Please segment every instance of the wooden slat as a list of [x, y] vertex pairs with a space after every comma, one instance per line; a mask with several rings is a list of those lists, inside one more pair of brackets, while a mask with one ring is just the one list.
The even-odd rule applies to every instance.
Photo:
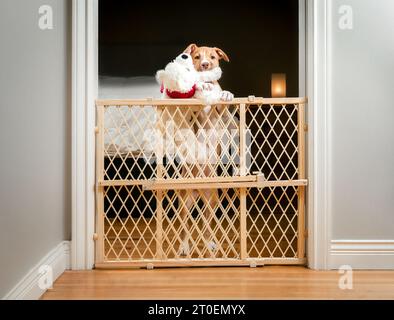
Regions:
[[239, 150], [240, 156], [240, 175], [245, 177], [246, 173], [246, 108], [245, 104], [241, 104], [240, 107], [240, 115], [239, 130], [240, 144], [239, 143], [240, 152]]
[[[100, 262], [104, 261], [104, 187], [97, 184], [96, 187], [96, 231], [97, 237], [95, 243], [96, 258], [96, 262]], [[96, 181], [104, 180], [104, 106], [98, 106], [97, 110], [97, 114], [96, 141]]]
[[158, 267], [178, 267], [213, 266], [248, 266], [252, 265], [257, 266], [272, 265], [276, 265], [280, 264], [285, 265], [306, 265], [306, 259], [290, 258], [261, 258], [259, 259], [246, 259], [242, 260], [236, 259], [203, 259], [199, 260], [195, 259], [194, 260], [186, 259], [169, 259], [164, 261], [152, 260], [146, 260], [142, 262], [137, 260], [135, 261], [114, 261], [94, 264], [96, 269], [115, 269], [124, 268], [126, 269], [135, 267], [144, 268], [149, 266]]
[[141, 180], [104, 180], [98, 181], [98, 186], [130, 186], [137, 185], [148, 186], [154, 184], [172, 185], [181, 184], [209, 183], [224, 182], [234, 182], [232, 181], [241, 182], [254, 182], [258, 180], [258, 176], [254, 175], [247, 175], [249, 176], [239, 177], [238, 176], [232, 177], [223, 177], [201, 178], [190, 178], [168, 179], [163, 179]]
[[156, 196], [156, 231], [155, 235], [156, 239], [156, 258], [161, 259], [163, 258], [163, 224], [162, 226], [163, 220], [163, 209], [162, 205], [163, 195], [163, 191], [157, 189]]
[[152, 181], [150, 180], [101, 180], [97, 182], [99, 186], [128, 186], [143, 185], [141, 186], [147, 185], [152, 183]]
[[[305, 120], [305, 104], [299, 104], [298, 109], [298, 179], [305, 179], [305, 132], [304, 128]], [[298, 258], [304, 258], [305, 254], [305, 191], [305, 187], [299, 187], [298, 192], [298, 242], [297, 244]]]
[[246, 195], [247, 193], [246, 188], [241, 188], [240, 191], [240, 255], [241, 259], [246, 259], [247, 257], [247, 212]]
[[[246, 188], [241, 188], [240, 191], [240, 251], [240, 255], [242, 260], [247, 258], [247, 217], [246, 194]], [[240, 108], [240, 122], [239, 126], [240, 146], [239, 144], [240, 152], [240, 175], [245, 177], [246, 173], [246, 105], [241, 103]], [[257, 176], [256, 181], [257, 183]]]
[[253, 182], [257, 181], [257, 176], [255, 175], [247, 175], [249, 176], [245, 176], [223, 177], [201, 178], [190, 178], [168, 179], [159, 179], [153, 180], [150, 182], [157, 184], [166, 184], [170, 185], [179, 184], [186, 184], [203, 183], [226, 182]]
[[[156, 258], [161, 259], [163, 258], [163, 208], [162, 204], [163, 198], [163, 191], [157, 190], [155, 194], [156, 196], [156, 230], [155, 234], [156, 240]], [[155, 152], [156, 156], [157, 168], [156, 175], [158, 179], [162, 178], [163, 170], [163, 163], [162, 165], [163, 154], [162, 143], [156, 143], [156, 148]], [[161, 127], [161, 121], [160, 116], [158, 116], [156, 126], [156, 130], [160, 131]], [[161, 107], [158, 107], [158, 115], [162, 113]]]
[[153, 183], [144, 185], [145, 190], [187, 190], [194, 189], [198, 190], [207, 189], [218, 189], [241, 188], [254, 188], [277, 187], [300, 186], [306, 186], [308, 182], [306, 179], [300, 179], [298, 180], [270, 181], [256, 182], [237, 182], [219, 183], [221, 182], [213, 183], [196, 183], [178, 184], [170, 185], [164, 184], [164, 185]]
[[[95, 101], [97, 106], [130, 106], [134, 105], [141, 106], [186, 106], [205, 106], [204, 101], [196, 99], [99, 99]], [[229, 102], [227, 101], [220, 101], [214, 104], [217, 105], [223, 105], [246, 104], [259, 104], [276, 105], [295, 104], [306, 103], [308, 98], [269, 98], [255, 97], [254, 99], [244, 98], [236, 98]]]

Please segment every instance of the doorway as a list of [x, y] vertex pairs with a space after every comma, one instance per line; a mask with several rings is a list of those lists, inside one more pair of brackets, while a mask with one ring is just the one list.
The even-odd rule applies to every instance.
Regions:
[[[154, 77], [157, 70], [162, 69], [191, 43], [195, 43], [200, 46], [209, 46], [221, 48], [230, 58], [230, 63], [222, 62], [223, 75], [220, 81], [222, 88], [232, 92], [237, 97], [245, 97], [252, 95], [263, 97], [271, 97], [271, 82], [272, 74], [286, 74], [286, 97], [299, 97], [300, 77], [299, 55], [304, 53], [299, 35], [300, 19], [298, 2], [293, 0], [273, 0], [248, 3], [237, 2], [224, 6], [219, 3], [210, 3], [208, 10], [182, 10], [182, 3], [170, 5], [164, 3], [156, 4], [153, 9], [151, 3], [143, 2], [99, 0], [98, 51], [99, 98], [144, 98], [148, 97], [159, 98], [160, 92]], [[180, 10], [174, 10], [175, 6]]]
[[[99, 0], [99, 96], [104, 99], [100, 101], [99, 132], [104, 132], [99, 141], [103, 141], [99, 174], [102, 191], [98, 193], [101, 204], [99, 218], [99, 262], [140, 260], [144, 263], [157, 258], [164, 249], [163, 239], [158, 240], [157, 229], [159, 223], [162, 230], [162, 219], [173, 227], [171, 238], [181, 229], [185, 232], [186, 226], [178, 227], [184, 222], [178, 218], [171, 220], [178, 209], [171, 207], [158, 222], [158, 206], [164, 207], [156, 193], [143, 191], [138, 185], [144, 185], [148, 176], [155, 175], [158, 166], [157, 153], [141, 146], [140, 139], [135, 139], [137, 133], [132, 133], [133, 124], [145, 123], [143, 127], [156, 126], [154, 122], [147, 125], [157, 112], [158, 104], [152, 105], [153, 112], [146, 103], [113, 103], [107, 99], [160, 97], [159, 87], [154, 78], [155, 71], [161, 68], [188, 45], [188, 38], [192, 38], [193, 42], [223, 48], [232, 61], [226, 68], [226, 74], [221, 81], [222, 86], [239, 96], [255, 95], [268, 97], [272, 95], [271, 77], [275, 73], [286, 74], [286, 96], [297, 96], [300, 85], [299, 58], [299, 7], [292, 1], [267, 1], [262, 4], [244, 6], [240, 5], [222, 10], [213, 7], [205, 16], [204, 25], [196, 24], [200, 17], [197, 12], [186, 17], [181, 11], [175, 13], [164, 6], [151, 13], [147, 24], [148, 5]], [[226, 201], [230, 204], [244, 202], [244, 211], [250, 213], [244, 222], [248, 235], [242, 233], [242, 209], [235, 208], [234, 221], [226, 215], [233, 209], [218, 213], [215, 206], [208, 208], [221, 217], [216, 220], [219, 227], [231, 220], [232, 241], [228, 241], [229, 235], [221, 230], [223, 238], [216, 238], [216, 234], [211, 233], [221, 258], [229, 258], [222, 246], [234, 248], [233, 259], [240, 259], [239, 252], [245, 251], [254, 259], [265, 259], [260, 263], [267, 263], [268, 259], [274, 263], [302, 263], [304, 256], [304, 160], [303, 135], [304, 100], [286, 100], [280, 101], [258, 99], [247, 104], [234, 101], [231, 117], [235, 128], [247, 127], [251, 132], [253, 141], [248, 150], [255, 163], [239, 177], [231, 173], [215, 172], [215, 178], [252, 179], [252, 166], [270, 181], [264, 192], [252, 183], [243, 189], [236, 189]], [[169, 240], [167, 256], [174, 258], [180, 256], [173, 247], [181, 245], [179, 239]], [[204, 239], [200, 236], [200, 241], [195, 241], [196, 256], [189, 259], [201, 258], [200, 253], [204, 252]], [[200, 211], [207, 203], [204, 195], [200, 194], [194, 210]], [[176, 202], [179, 207], [181, 197], [171, 192], [166, 203]], [[130, 141], [130, 136], [136, 146], [126, 152], [120, 151], [125, 149], [124, 141]], [[195, 217], [190, 211], [189, 222], [198, 225], [198, 221], [204, 224], [202, 217]], [[194, 226], [198, 238], [204, 227]], [[217, 254], [209, 250], [210, 257], [217, 263]], [[113, 122], [109, 127], [106, 123], [105, 115]], [[152, 160], [152, 153], [155, 158], [154, 164], [148, 165], [148, 160]], [[127, 188], [130, 184], [129, 179], [133, 180], [133, 187]], [[242, 249], [242, 236], [246, 239]], [[256, 41], [257, 37], [267, 41]], [[243, 264], [248, 258], [241, 258]]]

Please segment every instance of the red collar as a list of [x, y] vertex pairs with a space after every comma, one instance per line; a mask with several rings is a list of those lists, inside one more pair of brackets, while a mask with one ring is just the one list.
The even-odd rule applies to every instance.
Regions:
[[[175, 99], [183, 99], [192, 98], [194, 95], [196, 91], [196, 85], [193, 85], [193, 86], [190, 91], [186, 92], [171, 91], [167, 89], [166, 88], [166, 93], [170, 98]], [[164, 89], [163, 84], [161, 87], [161, 91], [163, 94]]]

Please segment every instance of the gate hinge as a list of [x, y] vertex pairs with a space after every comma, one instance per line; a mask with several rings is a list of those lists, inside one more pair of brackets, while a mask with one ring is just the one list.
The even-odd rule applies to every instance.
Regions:
[[94, 130], [96, 134], [99, 133], [99, 127], [96, 126]]
[[309, 128], [308, 129], [308, 124], [304, 124], [304, 131], [307, 132]]
[[307, 238], [308, 238], [308, 229], [305, 229], [304, 232], [304, 237]]
[[93, 235], [93, 240], [96, 241], [98, 240], [98, 235], [99, 234], [95, 233]]

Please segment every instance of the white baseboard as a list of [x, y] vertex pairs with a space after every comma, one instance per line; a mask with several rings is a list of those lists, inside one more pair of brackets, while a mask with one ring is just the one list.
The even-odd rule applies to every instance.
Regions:
[[33, 267], [3, 299], [8, 300], [34, 300], [39, 299], [46, 290], [40, 288], [39, 283], [42, 276], [39, 271], [40, 267], [46, 265], [52, 268], [53, 282], [67, 269], [70, 269], [70, 241], [63, 241], [46, 255], [37, 265]]
[[344, 265], [349, 265], [354, 269], [394, 269], [394, 240], [332, 240], [329, 259], [329, 269], [337, 269]]

